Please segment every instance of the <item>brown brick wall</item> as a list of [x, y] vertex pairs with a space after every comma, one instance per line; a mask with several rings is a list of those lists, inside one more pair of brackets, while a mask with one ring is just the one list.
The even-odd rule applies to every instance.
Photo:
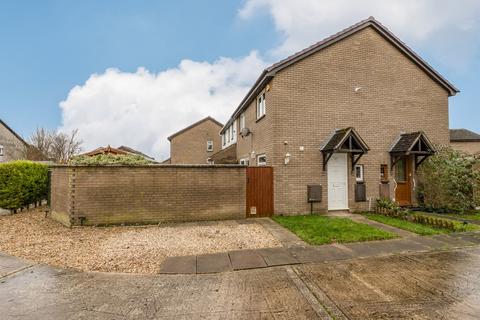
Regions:
[[[197, 125], [174, 137], [170, 142], [171, 164], [206, 164], [209, 157], [220, 150], [221, 150], [221, 138], [219, 134], [221, 127], [213, 121], [207, 120]], [[213, 151], [207, 152], [207, 140], [213, 140]]]
[[472, 142], [451, 142], [450, 144], [453, 149], [471, 154], [479, 154], [480, 152], [480, 142], [474, 141]]
[[159, 165], [146, 167], [80, 167], [54, 167], [52, 177], [52, 210], [55, 217], [66, 210], [74, 224], [79, 224], [78, 217], [85, 217], [85, 225], [148, 223], [230, 219], [240, 219], [245, 217], [245, 190], [246, 186], [245, 168], [238, 166], [185, 166]]
[[[254, 120], [255, 112], [254, 102], [247, 110], [247, 126], [253, 130], [253, 136], [243, 140], [239, 137], [237, 158], [245, 157], [250, 150], [267, 153], [269, 164], [275, 167], [275, 214], [295, 214], [309, 212], [310, 208], [306, 200], [307, 184], [323, 184], [323, 202], [315, 205], [315, 211], [325, 211], [327, 207], [327, 175], [322, 169], [321, 145], [336, 128], [354, 127], [371, 149], [358, 163], [364, 165], [364, 177], [369, 198], [379, 197], [380, 164], [390, 164], [388, 150], [401, 132], [424, 131], [434, 144], [449, 145], [448, 102], [448, 92], [375, 31], [371, 28], [367, 28], [294, 64], [278, 73], [270, 83], [271, 88], [267, 95], [267, 116], [257, 124]], [[367, 209], [368, 202], [356, 203], [354, 199], [355, 179], [352, 172], [349, 177], [349, 206], [351, 210]], [[292, 154], [289, 165], [283, 165], [286, 152]], [[391, 193], [393, 196], [393, 172], [389, 171]], [[354, 87], [361, 87], [360, 91], [355, 94]]]

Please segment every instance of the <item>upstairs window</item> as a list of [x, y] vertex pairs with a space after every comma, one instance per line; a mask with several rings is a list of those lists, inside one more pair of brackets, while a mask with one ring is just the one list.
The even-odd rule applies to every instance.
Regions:
[[242, 113], [240, 116], [240, 130], [244, 129], [245, 127], [245, 113]]
[[265, 96], [265, 92], [264, 92], [260, 94], [257, 99], [257, 115], [256, 113], [257, 119], [258, 119], [262, 117], [266, 114], [266, 107]]
[[0, 145], [0, 156], [3, 156], [4, 154], [4, 149], [3, 145]]
[[236, 139], [236, 132], [237, 124], [237, 120], [234, 120], [234, 121], [231, 127], [232, 129], [232, 141]]
[[213, 150], [213, 141], [209, 140], [207, 142], [207, 152], [212, 152]]
[[225, 134], [226, 133], [222, 134], [222, 146], [225, 146], [226, 143]]

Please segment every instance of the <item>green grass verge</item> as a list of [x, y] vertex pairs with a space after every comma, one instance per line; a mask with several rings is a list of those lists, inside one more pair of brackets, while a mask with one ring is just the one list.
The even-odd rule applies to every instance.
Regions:
[[480, 221], [480, 213], [477, 213], [473, 214], [442, 214], [443, 217], [443, 215], [447, 216], [457, 218], [469, 220], [473, 220]]
[[376, 228], [368, 225], [355, 222], [347, 218], [343, 218], [310, 215], [306, 216], [274, 216], [273, 220], [297, 235], [306, 242], [313, 245], [317, 245], [333, 243], [341, 243], [365, 241], [389, 239], [396, 238], [396, 235]]
[[459, 231], [471, 231], [480, 230], [479, 226], [469, 224], [465, 227], [461, 222], [450, 220], [455, 224], [456, 230], [454, 231], [449, 229], [439, 228], [435, 228], [431, 226], [418, 223], [416, 223], [393, 217], [390, 217], [377, 214], [372, 214], [368, 213], [364, 215], [369, 219], [405, 230], [416, 233], [422, 235], [432, 235], [449, 233]]
[[366, 214], [366, 217], [371, 220], [373, 220], [385, 224], [405, 230], [416, 233], [422, 235], [429, 235], [442, 234], [451, 232], [451, 230], [445, 229], [439, 229], [417, 223], [411, 222], [396, 218], [392, 217], [385, 216], [377, 214]]

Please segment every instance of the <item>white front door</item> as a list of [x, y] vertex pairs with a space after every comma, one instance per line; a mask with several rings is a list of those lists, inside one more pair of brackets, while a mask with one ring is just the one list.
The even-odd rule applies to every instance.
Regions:
[[328, 188], [328, 210], [341, 210], [348, 209], [348, 205], [347, 162], [347, 153], [334, 153], [329, 160], [327, 166]]

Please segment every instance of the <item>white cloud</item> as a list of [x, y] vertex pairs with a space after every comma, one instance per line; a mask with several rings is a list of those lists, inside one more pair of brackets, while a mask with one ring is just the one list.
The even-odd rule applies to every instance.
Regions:
[[293, 53], [326, 37], [354, 23], [373, 15], [403, 40], [415, 47], [429, 53], [439, 63], [456, 67], [465, 67], [472, 60], [479, 47], [478, 34], [480, 27], [480, 0], [381, 0], [248, 0], [238, 14], [246, 19], [266, 10], [272, 17], [277, 30], [284, 34], [285, 38], [283, 43], [272, 51], [273, 55], [278, 58]]
[[226, 121], [265, 65], [265, 64], [255, 51], [241, 59], [222, 58], [212, 63], [183, 60], [177, 68], [167, 70], [154, 74], [140, 67], [134, 74], [114, 69], [108, 69], [102, 74], [93, 74], [83, 85], [74, 87], [69, 93], [67, 98], [61, 104], [63, 123], [60, 131], [69, 131], [78, 127], [80, 137], [84, 142], [83, 149], [88, 150], [109, 144], [113, 146], [126, 145], [138, 149], [159, 159], [163, 159], [169, 156], [169, 145], [167, 136], [204, 117], [209, 115], [222, 122]]

